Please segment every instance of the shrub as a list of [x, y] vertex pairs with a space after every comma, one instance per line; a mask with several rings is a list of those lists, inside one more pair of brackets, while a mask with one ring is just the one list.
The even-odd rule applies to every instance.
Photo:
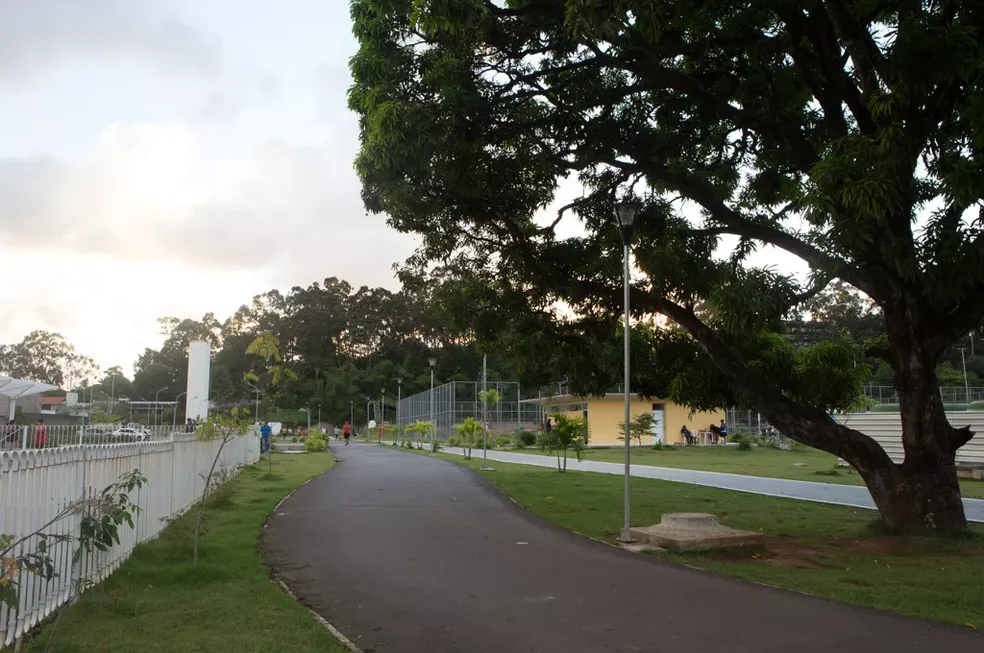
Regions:
[[507, 447], [511, 446], [513, 443], [512, 439], [506, 436], [497, 436], [495, 439], [495, 444], [496, 448], [500, 448]]
[[737, 436], [735, 440], [737, 442], [737, 446], [738, 450], [743, 451], [747, 451], [751, 450], [753, 445], [753, 441], [751, 437], [743, 434]]
[[290, 439], [292, 443], [296, 443], [300, 441], [299, 440], [298, 436], [294, 436]]
[[404, 448], [413, 450], [412, 449], [414, 448], [411, 440], [408, 439], [404, 441], [403, 446]]
[[451, 436], [446, 440], [446, 445], [450, 447], [458, 447], [461, 445], [461, 441], [459, 437], [455, 436]]
[[435, 440], [431, 442], [431, 453], [436, 453], [440, 452], [443, 448], [439, 442]]
[[519, 430], [514, 437], [514, 443], [517, 448], [530, 447], [535, 446], [537, 438], [537, 433], [525, 430]]
[[313, 434], [306, 438], [304, 442], [305, 450], [310, 453], [313, 452], [322, 452], [327, 450], [327, 442], [321, 437]]

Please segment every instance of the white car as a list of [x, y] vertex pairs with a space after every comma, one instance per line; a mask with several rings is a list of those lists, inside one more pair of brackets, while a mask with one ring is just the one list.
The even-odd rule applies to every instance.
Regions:
[[141, 442], [151, 439], [151, 434], [148, 430], [136, 425], [128, 425], [112, 431], [110, 435], [115, 438], [125, 441], [132, 441]]

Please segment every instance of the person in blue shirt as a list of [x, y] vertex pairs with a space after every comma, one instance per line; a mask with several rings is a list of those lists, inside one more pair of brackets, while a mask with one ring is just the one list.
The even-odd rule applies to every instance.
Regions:
[[722, 443], [727, 441], [728, 434], [728, 430], [727, 425], [725, 420], [721, 420], [719, 429], [720, 438]]
[[260, 430], [261, 440], [261, 453], [265, 453], [269, 451], [270, 445], [270, 438], [272, 430], [269, 424], [265, 422]]

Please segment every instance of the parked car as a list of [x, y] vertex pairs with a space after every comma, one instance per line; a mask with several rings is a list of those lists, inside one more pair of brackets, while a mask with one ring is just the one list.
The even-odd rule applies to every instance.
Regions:
[[142, 442], [150, 439], [151, 435], [150, 431], [138, 425], [130, 425], [124, 426], [112, 431], [110, 435], [117, 441], [130, 442]]

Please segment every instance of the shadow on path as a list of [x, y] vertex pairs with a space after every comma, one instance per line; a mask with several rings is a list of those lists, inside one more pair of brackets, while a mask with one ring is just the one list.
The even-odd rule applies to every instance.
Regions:
[[709, 653], [824, 652], [893, 653], [984, 650], [984, 638], [977, 633], [795, 594], [683, 567], [653, 558], [630, 554], [560, 529], [517, 507], [474, 471], [450, 462], [371, 445], [354, 444], [344, 448], [333, 444], [339, 462], [332, 471], [300, 488], [271, 519], [262, 539], [271, 565], [305, 603], [327, 619], [365, 651], [380, 653], [589, 653], [598, 652]]

